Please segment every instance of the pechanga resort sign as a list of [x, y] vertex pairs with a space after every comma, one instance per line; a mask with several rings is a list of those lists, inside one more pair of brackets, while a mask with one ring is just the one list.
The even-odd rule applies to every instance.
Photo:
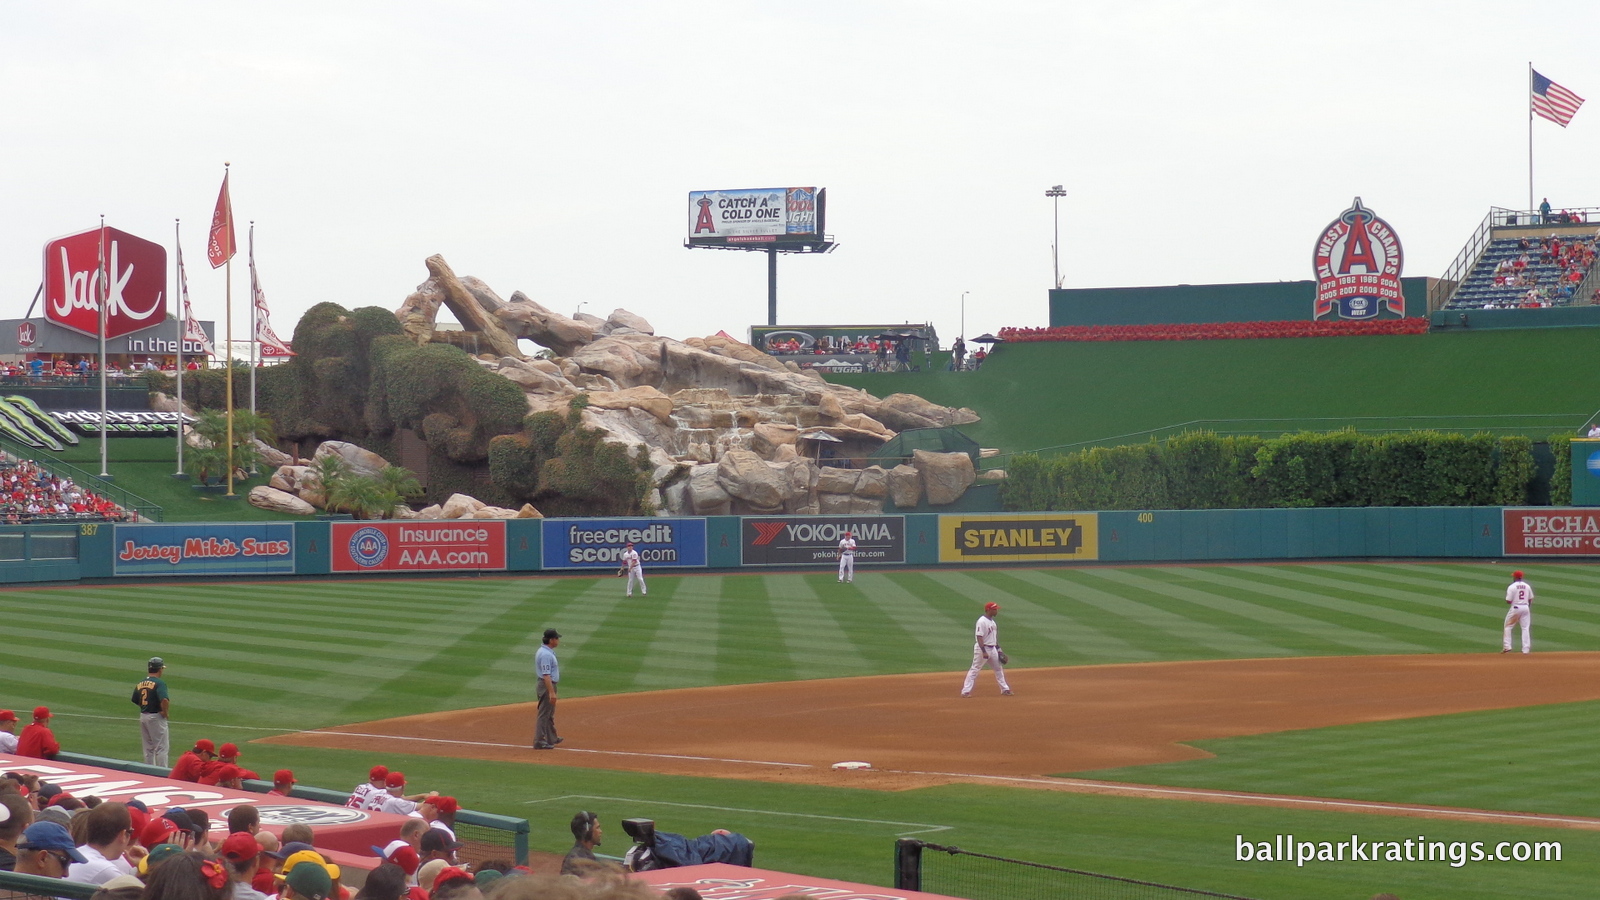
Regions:
[[1406, 315], [1401, 280], [1403, 253], [1399, 240], [1388, 223], [1363, 206], [1358, 196], [1350, 208], [1329, 224], [1316, 244], [1313, 263], [1316, 275], [1315, 320], [1337, 311], [1338, 318], [1358, 320], [1376, 318], [1384, 309], [1398, 316]]

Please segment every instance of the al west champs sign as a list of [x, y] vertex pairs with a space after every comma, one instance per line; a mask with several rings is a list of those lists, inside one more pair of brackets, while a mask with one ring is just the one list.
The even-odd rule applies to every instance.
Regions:
[[1401, 280], [1403, 253], [1399, 240], [1388, 223], [1363, 206], [1358, 196], [1350, 207], [1328, 225], [1316, 245], [1313, 262], [1316, 275], [1314, 318], [1320, 319], [1336, 310], [1340, 318], [1359, 320], [1376, 318], [1383, 309], [1403, 317], [1405, 309]]

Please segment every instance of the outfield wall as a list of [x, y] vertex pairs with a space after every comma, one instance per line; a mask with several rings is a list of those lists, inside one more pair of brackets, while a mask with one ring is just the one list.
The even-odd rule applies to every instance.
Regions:
[[1117, 563], [1374, 558], [1600, 557], [1600, 508], [1405, 507], [1357, 508], [930, 514], [843, 516], [475, 520], [325, 521], [258, 523], [88, 524], [77, 526], [0, 526], [0, 582], [15, 583], [188, 576], [217, 577], [533, 572], [614, 574], [626, 542], [634, 541], [648, 571], [831, 568], [837, 565], [837, 544], [847, 527], [855, 533], [859, 567], [1096, 562]]

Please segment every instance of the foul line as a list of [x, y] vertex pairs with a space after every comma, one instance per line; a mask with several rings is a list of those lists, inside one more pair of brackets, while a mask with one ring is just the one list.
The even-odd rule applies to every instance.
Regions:
[[954, 826], [814, 814], [728, 807], [700, 804], [694, 804], [636, 798], [626, 798], [595, 795], [565, 795], [557, 797], [524, 801], [525, 805], [581, 799], [600, 800], [623, 803], [634, 803], [685, 808], [711, 810], [721, 812], [753, 814], [844, 822], [909, 826], [914, 826], [916, 830], [896, 832], [898, 836], [952, 830]]
[[1287, 805], [1426, 814], [1437, 816], [1457, 816], [1467, 818], [1502, 819], [1595, 827], [1600, 827], [1600, 819], [1446, 807], [1414, 806], [1390, 803], [1308, 798], [1258, 793], [1243, 793], [1214, 790], [1171, 788], [1121, 783], [1077, 780], [886, 769], [882, 772], [930, 777], [942, 777], [1010, 783], [1057, 786], [1129, 794], [1163, 795], [1207, 799], [1230, 799]]
[[[569, 749], [555, 748], [555, 752], [573, 753], [711, 762], [798, 768], [814, 768], [809, 764], [684, 755], [584, 749]], [[525, 745], [503, 743], [430, 738], [325, 730], [309, 730], [296, 733], [329, 736], [345, 736], [427, 743], [527, 750], [532, 749]]]

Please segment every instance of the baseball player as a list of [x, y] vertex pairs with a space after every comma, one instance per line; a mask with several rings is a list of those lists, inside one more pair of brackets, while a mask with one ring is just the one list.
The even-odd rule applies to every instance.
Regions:
[[640, 557], [632, 541], [628, 541], [621, 560], [627, 572], [627, 596], [631, 598], [636, 581], [642, 596], [647, 595]]
[[1009, 695], [1013, 693], [1008, 684], [1004, 672], [1001, 647], [998, 643], [996, 617], [1000, 610], [999, 604], [990, 601], [985, 606], [983, 615], [976, 621], [973, 661], [965, 680], [961, 693], [961, 697], [970, 697], [980, 671], [986, 664], [992, 667], [1002, 694]]
[[1503, 644], [1502, 653], [1512, 652], [1512, 638], [1514, 629], [1519, 622], [1521, 626], [1521, 652], [1527, 654], [1531, 652], [1531, 616], [1530, 605], [1534, 598], [1534, 590], [1525, 582], [1523, 571], [1516, 571], [1511, 574], [1513, 579], [1506, 592], [1506, 602], [1510, 606], [1504, 621]]
[[155, 657], [149, 660], [147, 666], [147, 676], [136, 685], [130, 700], [139, 707], [144, 762], [151, 765], [168, 766], [169, 754], [169, 694], [167, 686], [161, 677], [165, 669], [163, 658]]
[[847, 530], [838, 545], [839, 560], [838, 579], [840, 583], [853, 583], [854, 563], [856, 544], [852, 531]]

